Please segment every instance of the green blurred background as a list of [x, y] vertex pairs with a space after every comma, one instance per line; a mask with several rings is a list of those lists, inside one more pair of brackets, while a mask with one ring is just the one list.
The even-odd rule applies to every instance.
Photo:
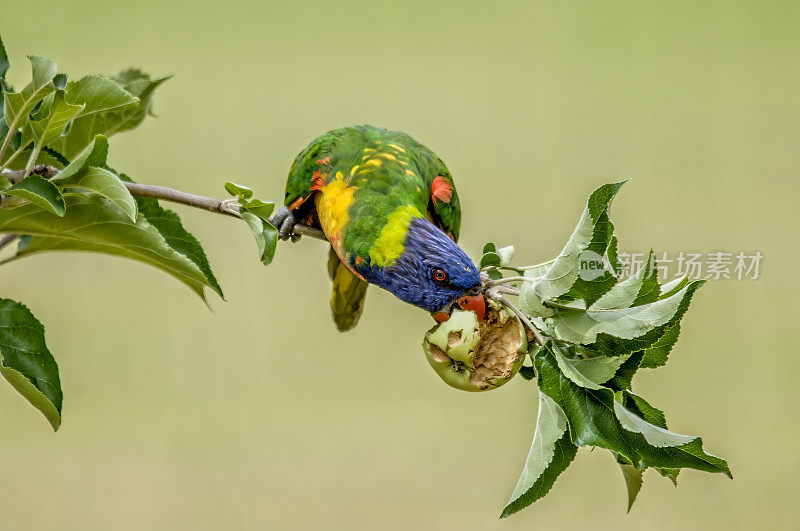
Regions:
[[671, 529], [798, 528], [798, 351], [791, 339], [798, 292], [797, 204], [800, 130], [799, 4], [792, 2], [332, 2], [72, 1], [4, 0], [0, 6], [0, 31], [13, 60], [10, 80], [19, 85], [28, 74], [25, 53], [48, 55], [72, 76], [139, 65], [156, 75], [176, 74], [156, 96], [157, 118], [112, 141], [111, 163], [139, 180], [221, 197], [226, 178], [249, 184], [263, 197], [281, 200], [285, 175], [295, 154], [316, 135], [342, 125], [371, 123], [408, 132], [442, 155], [457, 179], [464, 209], [463, 246], [475, 257], [486, 239], [517, 246], [520, 264], [554, 257], [573, 228], [587, 194], [600, 183], [629, 177], [613, 210], [623, 249], [761, 251], [765, 257], [758, 281], [713, 281], [696, 297], [670, 365], [638, 377], [638, 391], [666, 411], [675, 431], [703, 435], [707, 450], [729, 459], [736, 480], [687, 470], [677, 490], [650, 470], [633, 512], [626, 517], [623, 478], [608, 452], [583, 449], [546, 498], [509, 520], [497, 520], [527, 455], [536, 416], [537, 387], [519, 378], [496, 392], [475, 395], [448, 389], [430, 370], [418, 345], [431, 317], [373, 289], [360, 327], [342, 336], [330, 323], [323, 243], [281, 244], [275, 264], [262, 268], [250, 232], [234, 220], [179, 208], [186, 226], [203, 241], [228, 301], [212, 300], [212, 313], [187, 289], [158, 270], [111, 257], [71, 254], [38, 256], [3, 268], [2, 296], [23, 300], [46, 325], [48, 344], [59, 362], [65, 398], [63, 428], [53, 435], [44, 419], [8, 386], [0, 384], [0, 528], [15, 530], [238, 529], [510, 529], [557, 528]]

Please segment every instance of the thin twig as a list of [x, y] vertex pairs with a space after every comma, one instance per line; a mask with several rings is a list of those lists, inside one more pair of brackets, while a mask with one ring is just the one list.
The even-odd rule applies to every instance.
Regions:
[[[55, 176], [59, 173], [58, 169], [52, 166], [46, 165], [34, 165], [31, 169], [31, 173], [49, 179]], [[10, 182], [15, 183], [24, 179], [26, 175], [26, 170], [3, 170], [2, 175], [7, 178]]]
[[523, 266], [516, 267], [516, 269], [526, 270], [530, 270], [535, 269], [549, 265], [555, 262], [556, 261], [558, 257], [546, 261], [538, 264]]
[[491, 270], [507, 270], [516, 272], [518, 274], [523, 274], [523, 269], [513, 266], [499, 266], [489, 265], [491, 266], [486, 266], [480, 269], [481, 272], [487, 272]]
[[142, 184], [125, 182], [124, 185], [133, 196], [158, 199], [172, 202], [209, 211], [223, 214], [239, 218], [241, 217], [238, 207], [228, 202], [216, 199], [183, 192], [164, 186]]
[[501, 293], [506, 293], [512, 295], [518, 296], [522, 293], [520, 289], [502, 285], [498, 285], [494, 289]]
[[540, 268], [551, 264], [555, 262], [557, 257], [538, 264], [536, 264], [525, 266], [486, 266], [480, 269], [481, 272], [485, 272], [494, 269], [502, 269], [511, 270], [520, 273], [524, 272], [526, 270], [531, 270]]
[[[238, 207], [232, 202], [188, 193], [163, 186], [124, 182], [123, 183], [132, 196], [151, 198], [168, 201], [204, 210], [234, 217], [241, 218], [241, 214]], [[296, 224], [293, 230], [294, 234], [327, 241], [325, 234], [321, 230], [300, 224]], [[53, 166], [41, 165], [31, 167], [31, 173], [50, 179], [58, 174], [59, 170]], [[3, 176], [13, 183], [21, 181], [25, 176], [26, 170], [2, 171]]]
[[[7, 133], [0, 147], [0, 161], [5, 154], [6, 150], [9, 145], [14, 132], [16, 132], [17, 128], [17, 124], [24, 113], [18, 113], [16, 117], [15, 117], [10, 124], [7, 124]], [[10, 163], [10, 160], [6, 162], [6, 165]], [[5, 165], [1, 165], [0, 167], [5, 167]]]
[[508, 283], [523, 282], [535, 282], [539, 280], [539, 277], [510, 276], [512, 277], [504, 277], [496, 280], [490, 279], [487, 281], [485, 283], [487, 287], [491, 287], [496, 285]]

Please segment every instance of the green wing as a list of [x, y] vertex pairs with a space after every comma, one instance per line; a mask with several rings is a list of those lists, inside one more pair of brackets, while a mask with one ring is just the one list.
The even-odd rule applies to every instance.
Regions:
[[288, 206], [300, 199], [307, 199], [311, 194], [312, 179], [314, 174], [320, 167], [319, 161], [329, 157], [332, 151], [338, 142], [347, 133], [347, 128], [330, 131], [312, 141], [305, 149], [298, 154], [290, 169], [289, 175], [287, 180], [284, 204]]
[[[425, 183], [427, 189], [431, 191], [429, 195], [428, 211], [433, 219], [443, 230], [451, 235], [456, 242], [459, 238], [461, 218], [461, 208], [456, 188], [451, 174], [442, 160], [425, 146], [419, 145], [417, 163], [420, 168], [420, 173]], [[433, 180], [441, 176], [452, 189], [449, 201], [438, 200], [434, 201], [432, 196]]]

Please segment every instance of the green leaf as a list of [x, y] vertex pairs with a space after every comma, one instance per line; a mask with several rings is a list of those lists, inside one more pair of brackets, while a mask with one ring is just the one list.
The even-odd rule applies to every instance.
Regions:
[[486, 273], [489, 278], [493, 280], [498, 280], [504, 277], [503, 276], [503, 275], [499, 270], [495, 269], [489, 269]]
[[2, 38], [0, 38], [0, 79], [5, 79], [6, 72], [10, 66], [10, 64], [7, 53], [2, 41]]
[[[497, 248], [494, 243], [490, 242], [484, 245], [482, 256], [480, 262], [479, 268], [490, 267], [508, 266], [513, 258], [514, 252], [514, 246], [509, 246], [498, 249]], [[493, 270], [489, 272], [489, 276], [495, 279], [502, 278], [502, 275]]]
[[135, 222], [137, 213], [137, 204], [124, 184], [117, 176], [106, 169], [90, 166], [65, 182], [59, 183], [66, 186], [86, 189], [101, 195], [109, 200], [120, 208], [131, 220]]
[[[532, 281], [522, 282], [520, 289], [519, 302], [519, 306], [525, 314], [544, 319], [553, 316], [555, 312], [552, 308], [544, 305], [544, 302], [533, 288], [534, 285]], [[523, 276], [528, 278], [537, 279], [543, 277], [547, 272], [552, 264], [551, 263], [523, 270]]]
[[36, 164], [44, 164], [52, 166], [58, 169], [62, 169], [70, 162], [64, 158], [60, 153], [45, 146], [43, 147], [36, 160]]
[[224, 185], [226, 192], [238, 198], [239, 208], [242, 218], [248, 225], [255, 238], [259, 251], [261, 263], [268, 266], [274, 258], [278, 239], [278, 231], [268, 220], [274, 209], [274, 203], [263, 201], [259, 199], [251, 199], [254, 193], [252, 189], [226, 180]]
[[607, 310], [627, 308], [644, 304], [658, 300], [660, 293], [660, 286], [657, 279], [657, 269], [655, 265], [655, 255], [651, 249], [647, 264], [625, 280], [618, 283], [591, 305], [590, 309], [601, 310]]
[[30, 113], [36, 104], [49, 94], [56, 90], [52, 82], [57, 72], [57, 64], [46, 58], [35, 56], [28, 56], [32, 69], [32, 81], [21, 91], [16, 93], [10, 92], [4, 92], [4, 118], [10, 129], [14, 130]]
[[625, 390], [622, 395], [623, 397], [623, 405], [627, 408], [635, 413], [649, 423], [664, 429], [668, 429], [665, 414], [660, 410], [651, 405], [641, 397], [633, 393], [629, 390]]
[[651, 345], [644, 350], [644, 355], [639, 367], [654, 368], [662, 366], [668, 361], [668, 356], [678, 339], [680, 332], [680, 323], [666, 327], [663, 334]]
[[42, 412], [55, 430], [59, 428], [61, 421], [62, 397], [58, 368], [55, 360], [46, 345], [43, 326], [24, 305], [10, 299], [0, 299], [0, 372], [18, 392], [34, 406]]
[[95, 114], [106, 112], [137, 104], [140, 100], [125, 89], [118, 81], [96, 75], [91, 75], [69, 83], [65, 88], [66, 101], [76, 105], [85, 106], [79, 116], [86, 117]]
[[502, 266], [509, 266], [512, 260], [515, 253], [515, 249], [514, 246], [507, 246], [497, 250], [497, 253], [500, 257]]
[[[632, 384], [632, 380], [635, 374], [638, 370], [644, 353], [644, 351], [638, 351], [627, 355], [628, 359], [624, 362], [610, 382], [607, 382], [607, 385], [617, 390], [630, 389]], [[612, 359], [616, 357], [618, 356], [613, 356]]]
[[[532, 288], [530, 282], [524, 282], [520, 292], [519, 301], [520, 309], [525, 313], [534, 317], [538, 317], [545, 318], [550, 317], [554, 314], [554, 310], [548, 307], [544, 306], [543, 302], [536, 292]], [[533, 270], [526, 270], [523, 276], [530, 277], [540, 276], [530, 272]]]
[[16, 258], [47, 251], [89, 251], [121, 256], [147, 263], [165, 271], [188, 286], [204, 299], [203, 287], [208, 286], [221, 295], [221, 291], [196, 240], [180, 226], [180, 221], [174, 213], [161, 209], [154, 200], [138, 202], [139, 211], [142, 215], [134, 222], [116, 205], [101, 196], [94, 194], [66, 193], [64, 197], [66, 205], [66, 214], [61, 218], [32, 205], [26, 205], [8, 210], [0, 209], [0, 231], [32, 235], [29, 245], [17, 253]]
[[547, 494], [557, 478], [569, 465], [576, 455], [577, 447], [570, 442], [567, 430], [567, 418], [559, 406], [546, 393], [540, 392], [539, 409], [535, 434], [524, 468], [509, 501], [501, 514], [501, 519], [509, 516], [530, 505]]
[[249, 226], [256, 240], [258, 247], [261, 261], [265, 266], [270, 264], [274, 257], [278, 239], [278, 230], [270, 223], [257, 215], [247, 212], [242, 212], [242, 218]]
[[606, 253], [609, 263], [612, 269], [616, 276], [619, 276], [622, 272], [622, 265], [618, 257], [618, 239], [616, 236], [612, 235], [611, 239], [608, 246]]
[[550, 349], [562, 373], [577, 385], [591, 389], [600, 389], [604, 383], [611, 379], [630, 355], [607, 357], [601, 356], [588, 359], [568, 358], [562, 354], [560, 349], [549, 344], [544, 347]]
[[658, 280], [658, 275], [657, 262], [655, 258], [655, 254], [651, 248], [647, 262], [636, 275], [642, 277], [640, 288], [634, 301], [632, 306], [636, 306], [653, 302], [661, 298], [661, 286]]
[[[3, 110], [3, 103], [0, 99], [0, 141], [4, 141], [6, 136], [9, 132], [8, 127], [4, 119], [1, 115]], [[2, 87], [0, 87], [0, 90], [2, 90]], [[11, 148], [14, 149], [16, 148]]]
[[83, 105], [74, 105], [66, 102], [64, 92], [58, 90], [51, 99], [45, 100], [40, 110], [36, 112], [33, 118], [29, 123], [30, 128], [23, 131], [23, 143], [27, 143], [25, 138], [31, 138], [39, 149], [59, 138], [69, 123], [84, 109]]
[[8, 128], [5, 125], [4, 118], [0, 123], [0, 129], [8, 134], [0, 135], [0, 139], [8, 145], [0, 160], [0, 168], [16, 170], [25, 168], [27, 161], [18, 156], [25, 150], [27, 146], [21, 146], [22, 138], [22, 131], [18, 130], [8, 132]]
[[[624, 391], [623, 396], [623, 405], [628, 409], [638, 415], [646, 421], [663, 429], [668, 429], [664, 412], [651, 405], [641, 397], [629, 391], [629, 389]], [[679, 468], [656, 468], [660, 475], [669, 479], [677, 487], [677, 480], [680, 470]]]
[[[63, 158], [59, 153], [44, 146], [36, 157], [34, 164], [40, 164], [49, 165], [58, 169], [62, 168], [70, 162]], [[4, 157], [4, 160], [7, 164], [7, 169], [14, 170], [21, 170], [26, 168], [35, 145], [29, 141], [29, 144], [19, 151], [18, 155], [24, 155], [19, 157], [14, 161], [9, 161], [9, 157]], [[10, 145], [9, 156], [13, 155], [17, 141], [11, 141]], [[21, 140], [21, 132], [17, 132], [16, 136]], [[30, 135], [29, 126], [25, 132]]]
[[261, 218], [262, 220], [267, 221], [274, 209], [274, 203], [269, 202], [265, 202], [259, 199], [253, 199], [240, 205], [240, 212], [247, 212], [255, 215]]
[[[622, 401], [625, 407], [639, 416], [649, 423], [664, 429], [668, 429], [667, 423], [664, 412], [651, 405], [641, 397], [633, 393], [628, 389], [622, 393], [623, 400]], [[677, 478], [680, 472], [680, 468], [665, 468], [655, 467], [659, 474], [669, 479], [677, 487]]]
[[572, 296], [584, 298], [591, 302], [616, 283], [615, 277], [607, 270], [597, 279], [587, 280], [579, 279], [582, 254], [587, 251], [594, 253], [600, 258], [604, 257], [613, 232], [613, 227], [607, 213], [612, 200], [624, 182], [603, 185], [592, 193], [575, 230], [562, 250], [542, 280], [531, 286], [523, 286], [522, 291], [533, 289], [540, 300], [552, 300], [568, 293]]
[[608, 212], [603, 212], [596, 224], [590, 244], [579, 254], [579, 266], [581, 270], [579, 276], [567, 293], [560, 297], [565, 300], [584, 299], [589, 306], [615, 285], [618, 280], [606, 258], [608, 245], [613, 234], [614, 226], [610, 220]]
[[233, 196], [237, 196], [240, 201], [245, 201], [253, 197], [253, 189], [228, 181], [226, 181], [224, 185], [225, 190]]
[[69, 182], [90, 166], [101, 168], [105, 166], [107, 162], [108, 150], [108, 140], [103, 135], [97, 135], [85, 149], [68, 164], [55, 176], [50, 181], [57, 184], [65, 184]]
[[643, 472], [637, 469], [631, 464], [621, 462], [617, 461], [620, 467], [626, 484], [628, 499], [627, 512], [629, 513], [642, 487], [643, 481]]
[[666, 298], [679, 291], [689, 283], [689, 276], [685, 276], [680, 278], [675, 279], [660, 286], [660, 298]]
[[[220, 297], [224, 298], [221, 288], [214, 275], [206, 255], [199, 241], [184, 228], [177, 213], [163, 208], [156, 199], [137, 197], [136, 201], [138, 213], [161, 234], [169, 246], [190, 260], [202, 273], [208, 286], [214, 290]], [[134, 182], [129, 176], [106, 167], [110, 171], [116, 175], [124, 182]]]
[[614, 411], [622, 427], [627, 431], [641, 434], [650, 446], [658, 448], [673, 447], [679, 447], [688, 444], [697, 439], [697, 437], [678, 434], [650, 423], [630, 411], [624, 407], [617, 401], [613, 401]]
[[484, 254], [481, 258], [479, 266], [481, 269], [485, 267], [492, 266], [498, 267], [502, 265], [502, 261], [500, 256], [494, 252], [489, 252]]
[[[183, 227], [179, 216], [175, 212], [162, 208], [156, 199], [136, 198], [138, 211], [159, 233], [165, 240], [170, 247], [191, 261], [202, 274], [206, 285], [215, 291], [219, 296], [224, 298], [222, 290], [214, 275], [207, 257], [199, 241]], [[123, 180], [131, 180], [123, 174], [119, 176]]]
[[615, 401], [613, 391], [607, 388], [587, 389], [576, 385], [560, 371], [555, 358], [549, 349], [541, 349], [535, 356], [535, 365], [539, 378], [539, 387], [559, 405], [567, 417], [572, 442], [578, 446], [596, 446], [608, 449], [625, 457], [640, 471], [648, 467], [665, 468], [691, 468], [711, 472], [722, 472], [730, 477], [730, 470], [724, 460], [703, 452], [701, 438], [680, 435], [646, 422]]
[[123, 115], [123, 126], [128, 129], [133, 128], [143, 121], [146, 115], [155, 116], [152, 110], [152, 97], [155, 89], [173, 76], [166, 76], [161, 78], [153, 79], [147, 74], [137, 69], [129, 69], [119, 73], [115, 78], [124, 85], [125, 89], [135, 96], [139, 98], [140, 102], [135, 108], [126, 108], [126, 112]]
[[681, 317], [695, 292], [705, 281], [693, 281], [672, 296], [649, 303], [628, 308], [604, 309], [593, 306], [586, 310], [578, 310], [557, 308], [553, 317], [553, 325], [560, 339], [581, 344], [595, 343], [600, 333], [621, 340], [634, 340], [641, 338], [638, 348], [628, 349], [611, 349], [612, 352], [621, 354], [645, 348], [663, 335], [663, 331], [652, 338], [644, 337], [648, 332], [673, 322]]
[[677, 298], [681, 299], [677, 309], [672, 317], [664, 324], [656, 327], [643, 335], [629, 339], [612, 333], [601, 332], [597, 334], [597, 340], [590, 348], [604, 355], [619, 355], [646, 349], [658, 341], [667, 331], [671, 327], [679, 323], [689, 306], [695, 292], [705, 281], [692, 281], [694, 282], [683, 283], [683, 287], [679, 291], [674, 291], [666, 297], [662, 296], [660, 300], [650, 304], [632, 308], [624, 311], [635, 313], [652, 305], [658, 305], [665, 301], [671, 306]]
[[67, 102], [77, 105], [83, 105], [83, 109], [75, 119], [66, 135], [54, 140], [50, 143], [51, 147], [71, 158], [84, 149], [98, 133], [110, 134], [109, 118], [128, 107], [137, 105], [139, 100], [123, 88], [117, 81], [100, 76], [87, 76], [79, 80], [68, 83], [65, 90], [65, 98]]
[[86, 110], [74, 120], [68, 133], [49, 145], [71, 159], [85, 149], [96, 135], [101, 134], [107, 137], [137, 127], [144, 119], [152, 97], [153, 90], [167, 78], [154, 81], [142, 78], [126, 84], [119, 80], [114, 80], [100, 76], [89, 76], [67, 85], [68, 101], [86, 104]]
[[60, 216], [64, 216], [66, 207], [61, 193], [58, 188], [49, 181], [38, 175], [31, 175], [7, 189], [4, 193], [6, 195], [21, 198], [47, 211]]
[[668, 479], [672, 482], [675, 487], [677, 487], [677, 478], [681, 469], [660, 468], [656, 468], [660, 475]]

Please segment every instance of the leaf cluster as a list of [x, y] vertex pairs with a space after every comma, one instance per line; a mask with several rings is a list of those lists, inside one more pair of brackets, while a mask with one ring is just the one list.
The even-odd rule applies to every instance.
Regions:
[[[163, 208], [155, 198], [134, 196], [129, 190], [132, 178], [108, 166], [109, 137], [136, 128], [151, 114], [154, 93], [169, 77], [153, 78], [139, 69], [124, 70], [115, 76], [90, 75], [70, 81], [50, 59], [30, 55], [31, 81], [17, 92], [4, 81], [10, 62], [0, 39], [0, 86], [3, 92], [0, 113], [0, 233], [19, 236], [16, 252], [0, 261], [0, 265], [40, 253], [60, 251], [82, 251], [126, 257], [159, 268], [180, 281], [205, 300], [206, 287], [222, 297], [222, 291], [200, 242], [185, 229], [177, 213]], [[44, 413], [55, 429], [60, 425], [62, 399], [57, 364], [45, 345], [42, 326], [21, 303], [0, 298], [0, 371], [27, 400]], [[268, 264], [274, 255], [277, 232], [267, 221], [274, 205], [254, 198], [252, 190], [238, 186], [231, 201], [256, 236], [262, 263]], [[42, 174], [44, 164], [50, 167]]]
[[628, 278], [620, 278], [616, 254], [618, 244], [608, 210], [623, 182], [604, 185], [592, 193], [572, 235], [556, 258], [538, 266], [516, 267], [497, 259], [495, 245], [487, 244], [480, 267], [491, 284], [500, 285], [519, 296], [519, 308], [542, 333], [545, 341], [528, 352], [533, 365], [522, 375], [529, 379], [536, 376], [539, 389], [539, 415], [531, 449], [519, 481], [501, 516], [512, 515], [545, 495], [576, 455], [579, 446], [606, 448], [620, 466], [628, 491], [628, 511], [642, 486], [642, 473], [650, 467], [675, 482], [680, 469], [689, 468], [732, 475], [725, 461], [704, 451], [701, 438], [668, 431], [665, 414], [632, 390], [632, 380], [638, 369], [662, 367], [679, 336], [681, 320], [702, 281], [678, 280], [661, 284], [653, 251], [646, 265]]

